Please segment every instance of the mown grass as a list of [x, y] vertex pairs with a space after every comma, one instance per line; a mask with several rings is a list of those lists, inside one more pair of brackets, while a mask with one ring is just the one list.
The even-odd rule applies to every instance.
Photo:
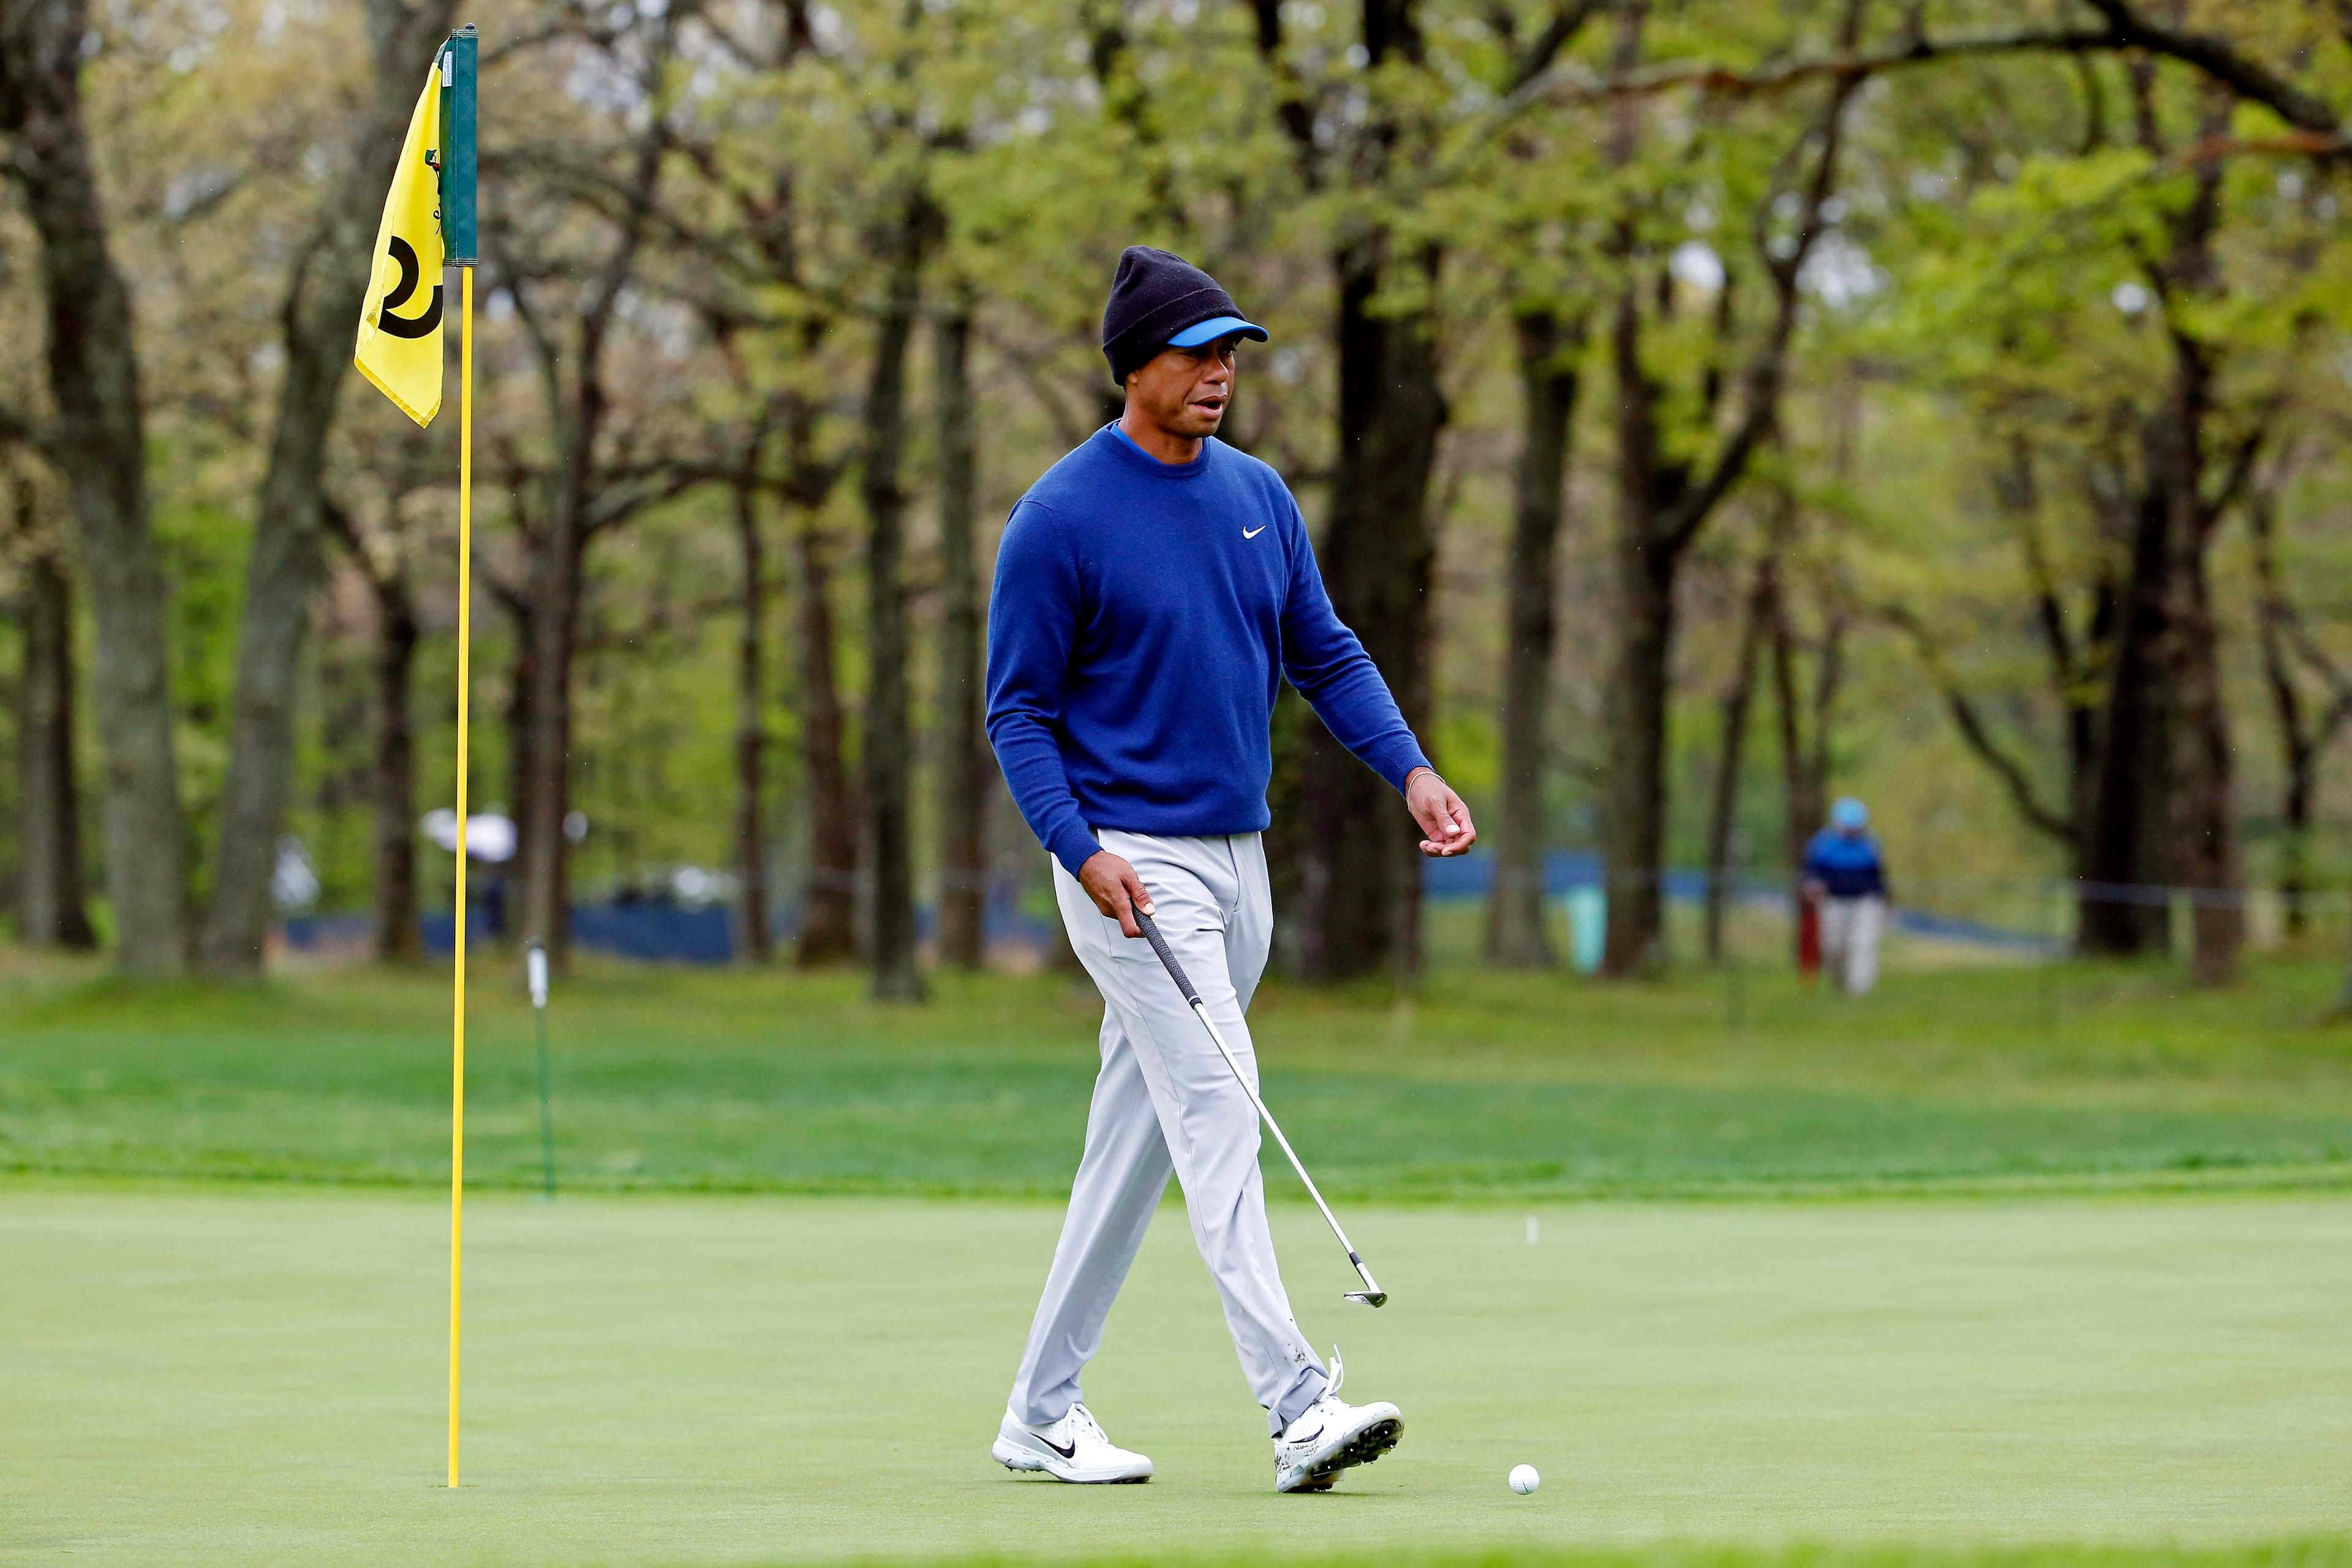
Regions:
[[[2352, 1180], [2352, 1028], [2327, 1019], [2333, 966], [2276, 963], [2228, 993], [2196, 992], [2171, 967], [2016, 966], [1898, 973], [1860, 1003], [1801, 990], [1788, 975], [1755, 969], [1622, 986], [1447, 967], [1409, 998], [1373, 987], [1324, 994], [1269, 985], [1252, 1017], [1270, 1099], [1330, 1190], [1351, 1197], [1393, 1199], [1857, 1192], [1903, 1188], [2341, 1184]], [[589, 964], [560, 986], [552, 1011], [561, 1180], [571, 1187], [1048, 1195], [1066, 1188], [1082, 1128], [1099, 1002], [1065, 977], [940, 976], [922, 1007], [868, 1004], [856, 978]], [[16, 962], [0, 975], [0, 1169], [87, 1174], [405, 1184], [446, 1181], [448, 1076], [446, 979], [438, 972], [317, 971], [249, 988], [132, 987], [82, 970]], [[540, 1158], [529, 1015], [504, 964], [484, 958], [470, 1008], [468, 1174], [485, 1185], [535, 1185]]]
[[[0, 1185], [0, 1562], [249, 1568], [889, 1562], [1196, 1563], [1893, 1564], [2344, 1563], [2341, 1554], [2225, 1552], [2242, 1542], [2347, 1540], [2352, 1426], [2352, 1195], [1538, 1205], [1535, 1246], [1517, 1208], [1355, 1205], [1348, 1220], [1393, 1299], [1377, 1314], [1340, 1303], [1351, 1275], [1307, 1206], [1271, 1215], [1294, 1311], [1318, 1344], [1344, 1341], [1350, 1391], [1402, 1407], [1405, 1442], [1321, 1498], [1276, 1496], [1265, 1434], [1182, 1217], [1160, 1216], [1115, 1307], [1083, 1392], [1115, 1436], [1155, 1460], [1150, 1486], [1078, 1489], [1005, 1473], [987, 1455], [1061, 1218], [1051, 1205], [887, 1198], [482, 1195], [467, 1205], [464, 1487], [444, 1488], [447, 1213], [443, 1194], [223, 1184], [163, 1191], [18, 1178]], [[1504, 1477], [1523, 1461], [1543, 1473], [1537, 1494], [1514, 1497]]]
[[[1671, 1543], [1636, 1550], [1500, 1549], [1442, 1552], [1382, 1552], [1379, 1560], [1391, 1568], [2340, 1568], [2352, 1563], [2352, 1541], [2318, 1539], [2211, 1549], [2158, 1546], [2093, 1547], [2063, 1545], [2020, 1547], [1944, 1548], [1919, 1546], [1861, 1549], [1815, 1545], [1759, 1549]], [[1354, 1568], [1365, 1562], [1362, 1552], [1307, 1555], [1257, 1553], [1180, 1559], [1185, 1568]], [[1179, 1560], [1157, 1555], [1090, 1558], [1073, 1568], [1152, 1568]], [[965, 1559], [940, 1568], [1018, 1568], [1021, 1560], [1000, 1555]]]

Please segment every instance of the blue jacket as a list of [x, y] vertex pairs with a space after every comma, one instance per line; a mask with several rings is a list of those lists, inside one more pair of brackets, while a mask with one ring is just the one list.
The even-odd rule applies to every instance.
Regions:
[[1832, 828], [1823, 828], [1808, 844], [1804, 864], [1806, 878], [1823, 883], [1829, 897], [1843, 899], [1886, 895], [1886, 881], [1880, 847], [1874, 837], [1866, 834], [1849, 836]]
[[999, 550], [989, 620], [987, 731], [1017, 804], [1039, 839], [1073, 874], [1098, 849], [1095, 829], [1175, 836], [1243, 835], [1267, 826], [1271, 710], [1286, 676], [1339, 740], [1395, 787], [1426, 760], [1370, 658], [1331, 608], [1297, 502], [1271, 467], [1213, 438], [1192, 463], [1165, 465], [1108, 426], [1044, 474], [1013, 510]]

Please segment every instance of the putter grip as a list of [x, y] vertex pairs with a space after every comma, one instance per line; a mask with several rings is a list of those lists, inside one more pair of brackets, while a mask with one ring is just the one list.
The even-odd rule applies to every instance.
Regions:
[[1169, 946], [1152, 917], [1139, 909], [1132, 912], [1139, 929], [1158, 955], [1189, 1005], [1198, 1005], [1201, 999], [1178, 960]]

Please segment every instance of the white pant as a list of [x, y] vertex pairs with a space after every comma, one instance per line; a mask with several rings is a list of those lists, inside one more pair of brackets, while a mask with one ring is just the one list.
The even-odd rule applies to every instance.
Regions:
[[[1017, 1417], [1038, 1425], [1059, 1419], [1079, 1396], [1080, 1373], [1099, 1347], [1104, 1323], [1172, 1172], [1182, 1190], [1196, 1245], [1216, 1284], [1245, 1377], [1276, 1435], [1323, 1393], [1326, 1374], [1296, 1324], [1280, 1279], [1265, 1209], [1257, 1118], [1250, 1100], [1148, 942], [1123, 934], [1059, 863], [1054, 867], [1057, 900], [1073, 948], [1108, 1003], [1099, 1036], [1101, 1065], [1067, 1215], [1009, 1403]], [[1267, 960], [1272, 931], [1271, 896], [1260, 837], [1167, 837], [1105, 830], [1097, 841], [1132, 864], [1151, 898], [1158, 923], [1255, 1089], [1257, 1067], [1244, 1013]]]
[[1823, 900], [1821, 911], [1821, 942], [1824, 971], [1847, 994], [1859, 996], [1870, 992], [1877, 976], [1879, 943], [1885, 915], [1885, 900], [1874, 895], [1857, 898], [1830, 898]]

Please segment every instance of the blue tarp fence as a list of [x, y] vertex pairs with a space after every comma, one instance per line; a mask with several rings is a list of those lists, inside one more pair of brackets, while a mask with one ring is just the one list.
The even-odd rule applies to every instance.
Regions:
[[[583, 951], [643, 961], [719, 964], [734, 958], [734, 916], [730, 907], [648, 901], [582, 903], [572, 907], [572, 942]], [[2051, 939], [1896, 905], [1893, 921], [1898, 930], [1922, 935], [2030, 952], [2054, 946]], [[1458, 858], [1423, 863], [1424, 897], [1436, 902], [1484, 900], [1494, 885], [1495, 858], [1482, 850]], [[983, 919], [988, 942], [1040, 944], [1050, 935], [1045, 921], [1022, 908], [1023, 887], [1017, 879], [998, 879], [990, 888]], [[361, 948], [372, 929], [367, 915], [293, 916], [284, 923], [288, 945], [299, 952]], [[1576, 889], [1601, 888], [1604, 870], [1599, 856], [1584, 851], [1554, 851], [1544, 859], [1546, 896], [1560, 900]], [[1703, 870], [1681, 869], [1664, 872], [1662, 888], [1669, 900], [1695, 902], [1705, 895], [1708, 877]], [[1744, 878], [1732, 889], [1735, 900], [1786, 906], [1790, 895], [1785, 881]], [[426, 952], [444, 956], [451, 951], [452, 916], [436, 911], [419, 921]], [[488, 910], [478, 905], [468, 914], [469, 947], [493, 936]], [[789, 942], [797, 927], [797, 910], [781, 908], [773, 921], [778, 942]], [[928, 937], [936, 911], [928, 905], [918, 910], [919, 931]]]
[[[582, 951], [641, 961], [723, 964], [735, 958], [735, 915], [728, 905], [631, 900], [573, 904], [572, 910], [572, 942]], [[292, 916], [283, 923], [288, 946], [297, 952], [311, 952], [359, 949], [366, 944], [373, 924], [364, 913]], [[1039, 942], [1047, 935], [1044, 921], [1020, 909], [1020, 885], [1008, 881], [992, 887], [984, 905], [983, 928], [987, 941]], [[436, 910], [418, 921], [426, 954], [444, 957], [452, 952], [453, 914]], [[498, 936], [488, 905], [478, 902], [467, 911], [468, 949]], [[784, 907], [771, 921], [777, 942], [787, 944], [797, 931], [798, 910]], [[929, 936], [937, 911], [928, 905], [918, 910], [919, 937]]]

